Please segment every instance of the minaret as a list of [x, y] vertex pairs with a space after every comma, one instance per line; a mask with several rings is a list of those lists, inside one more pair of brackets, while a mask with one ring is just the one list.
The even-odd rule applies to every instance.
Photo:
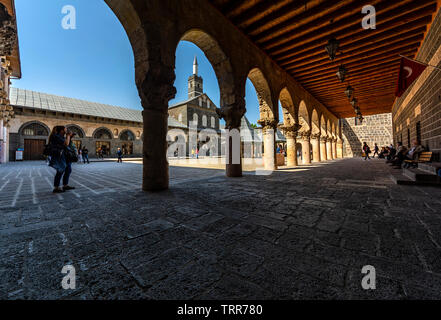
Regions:
[[195, 56], [193, 64], [193, 74], [189, 77], [188, 82], [188, 97], [189, 99], [194, 98], [203, 94], [203, 81], [202, 77], [198, 76], [198, 64], [196, 56]]
[[197, 77], [198, 73], [198, 65], [197, 58], [195, 55], [193, 65], [193, 75], [196, 75]]

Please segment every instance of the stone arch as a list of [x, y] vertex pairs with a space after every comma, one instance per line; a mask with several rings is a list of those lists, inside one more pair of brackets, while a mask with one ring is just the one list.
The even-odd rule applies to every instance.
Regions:
[[113, 138], [113, 136], [111, 130], [105, 127], [99, 127], [101, 128], [97, 128], [93, 133], [92, 137], [95, 139], [102, 139], [109, 140]]
[[[20, 128], [18, 129], [18, 133], [23, 136], [24, 134], [25, 136], [24, 130], [32, 126], [39, 127], [41, 127], [42, 130], [43, 128], [45, 132], [41, 132], [43, 133], [45, 133], [41, 135], [39, 134], [33, 134], [34, 136], [38, 135], [39, 136], [49, 136], [51, 132], [51, 131], [48, 126], [44, 123], [39, 121], [29, 121], [27, 122], [22, 124]], [[39, 133], [41, 133], [40, 132], [36, 132]]]
[[332, 137], [332, 130], [331, 123], [329, 119], [327, 119], [327, 135], [328, 137]]
[[299, 109], [298, 113], [299, 123], [301, 126], [300, 131], [302, 132], [306, 132], [311, 130], [309, 113], [305, 102], [302, 100], [299, 105]]
[[233, 75], [233, 70], [229, 58], [216, 40], [206, 32], [200, 29], [190, 29], [184, 33], [180, 40], [181, 41], [188, 41], [194, 44], [202, 50], [213, 68], [217, 77], [220, 94], [220, 107], [234, 103], [235, 101], [234, 93], [235, 89], [235, 79]]
[[323, 114], [322, 114], [320, 118], [320, 125], [321, 135], [322, 137], [326, 137], [327, 135], [327, 124], [326, 119]]
[[293, 126], [293, 125], [298, 123], [298, 119], [295, 113], [295, 108], [293, 100], [291, 95], [287, 88], [286, 87], [281, 90], [281, 91], [279, 95], [279, 99], [282, 107], [283, 116], [283, 120], [284, 126], [289, 127]]
[[260, 120], [269, 121], [276, 121], [275, 113], [276, 114], [272, 101], [272, 97], [270, 88], [268, 83], [263, 73], [259, 68], [254, 68], [248, 73], [248, 77], [252, 83], [256, 91], [258, 98], [259, 104]]
[[77, 134], [77, 138], [84, 138], [86, 136], [85, 131], [78, 125], [74, 124], [70, 124], [66, 126], [67, 129], [72, 131], [76, 133]]
[[312, 113], [311, 120], [311, 134], [316, 135], [321, 133], [319, 118], [317, 110], [314, 108]]
[[134, 133], [130, 130], [129, 129], [126, 129], [122, 130], [119, 136], [119, 139], [123, 141], [135, 141], [136, 137]]

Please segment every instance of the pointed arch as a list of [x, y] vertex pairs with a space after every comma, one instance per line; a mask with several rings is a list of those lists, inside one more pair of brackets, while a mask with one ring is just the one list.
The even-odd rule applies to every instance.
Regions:
[[180, 40], [181, 41], [187, 41], [194, 44], [202, 50], [209, 61], [215, 72], [220, 92], [220, 107], [226, 104], [228, 105], [234, 103], [235, 79], [234, 81], [233, 70], [229, 59], [217, 41], [210, 35], [204, 31], [199, 29], [191, 29], [184, 33]]
[[302, 100], [299, 105], [299, 109], [298, 113], [299, 123], [301, 126], [300, 131], [302, 132], [306, 132], [311, 130], [310, 121], [308, 110], [305, 102]]
[[272, 102], [271, 90], [265, 76], [259, 68], [254, 68], [248, 73], [248, 77], [252, 83], [256, 91], [258, 97], [259, 103], [260, 119], [271, 120], [271, 121], [276, 120], [273, 103]]
[[283, 124], [288, 127], [298, 123], [298, 120], [295, 113], [295, 108], [293, 100], [291, 95], [287, 88], [286, 87], [281, 90], [281, 91], [279, 95], [279, 99], [282, 107], [283, 117]]
[[312, 113], [311, 122], [311, 133], [314, 134], [319, 134], [321, 133], [320, 126], [319, 118], [317, 110], [314, 108]]

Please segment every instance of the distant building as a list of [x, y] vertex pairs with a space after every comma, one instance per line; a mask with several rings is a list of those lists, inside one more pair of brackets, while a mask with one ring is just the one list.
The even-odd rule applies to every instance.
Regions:
[[[115, 157], [117, 148], [121, 148], [127, 156], [142, 156], [142, 150], [143, 128], [141, 111], [59, 96], [15, 88], [10, 88], [10, 103], [14, 110], [15, 116], [9, 123], [9, 160], [14, 162], [17, 149], [24, 149], [24, 160], [39, 160], [43, 159], [42, 153], [52, 128], [57, 125], [63, 125], [77, 134], [73, 140], [77, 148], [86, 146], [91, 157], [95, 156], [100, 148], [106, 156]], [[183, 135], [182, 139], [185, 143], [185, 147], [181, 155], [190, 156], [192, 149], [203, 149], [209, 138], [199, 136], [195, 145], [190, 145], [189, 129], [193, 127], [198, 134], [202, 129], [215, 135], [218, 141], [216, 148], [216, 154], [225, 154], [222, 146], [220, 120], [216, 112], [217, 107], [214, 103], [203, 91], [203, 79], [198, 74], [198, 67], [196, 57], [193, 64], [193, 73], [188, 80], [188, 100], [169, 106], [169, 114], [168, 123], [170, 144], [177, 140], [179, 135]], [[241, 131], [242, 141], [261, 143], [261, 139], [256, 133], [244, 116]], [[215, 155], [214, 150], [206, 151], [206, 155]], [[255, 155], [262, 155], [256, 151]]]

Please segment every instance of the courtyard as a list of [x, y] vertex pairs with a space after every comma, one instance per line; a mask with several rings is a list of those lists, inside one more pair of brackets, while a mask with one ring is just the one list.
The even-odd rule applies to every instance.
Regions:
[[[141, 192], [142, 165], [135, 163], [93, 163], [89, 165], [74, 165], [71, 183], [77, 190], [57, 195], [52, 194], [53, 170], [42, 162], [12, 163], [0, 166], [0, 299], [390, 299], [441, 298], [441, 188], [396, 185], [390, 178], [388, 168], [381, 160], [344, 159], [290, 169], [284, 167], [268, 176], [255, 175], [252, 171], [244, 171], [244, 178], [226, 178], [224, 170], [170, 166], [170, 190], [157, 193]], [[377, 278], [375, 290], [363, 290], [361, 269], [367, 265], [374, 266]], [[76, 288], [65, 290], [60, 283], [65, 275], [61, 272], [64, 265], [73, 265], [76, 271]]]

